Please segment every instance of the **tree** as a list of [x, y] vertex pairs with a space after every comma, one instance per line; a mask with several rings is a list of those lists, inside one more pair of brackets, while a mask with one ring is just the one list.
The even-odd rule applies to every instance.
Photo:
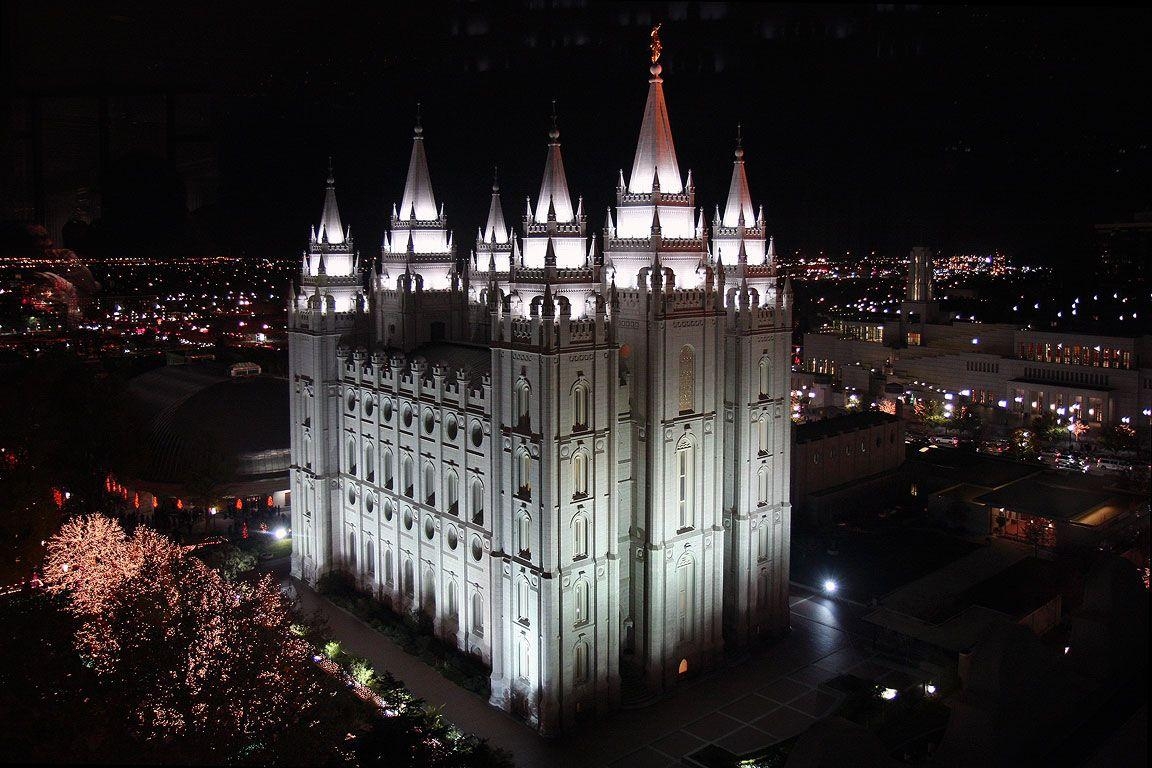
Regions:
[[1111, 451], [1133, 451], [1137, 449], [1138, 444], [1136, 431], [1130, 425], [1120, 423], [1109, 425], [1101, 429], [1099, 440], [1101, 447]]

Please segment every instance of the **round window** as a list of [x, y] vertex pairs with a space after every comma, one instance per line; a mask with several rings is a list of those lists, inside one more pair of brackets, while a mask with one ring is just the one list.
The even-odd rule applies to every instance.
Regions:
[[356, 503], [357, 498], [356, 491], [355, 487], [350, 486], [347, 493], [348, 503], [351, 505]]
[[356, 404], [356, 396], [354, 391], [349, 391], [347, 395], [347, 409], [354, 412]]
[[370, 493], [366, 495], [365, 502], [365, 506], [366, 512], [370, 513], [374, 511], [375, 503], [373, 494]]
[[473, 559], [478, 562], [483, 558], [483, 548], [481, 540], [478, 536], [473, 536], [471, 542], [470, 549]]
[[394, 513], [393, 506], [391, 502], [386, 502], [383, 510], [383, 514], [386, 521], [391, 521]]
[[433, 540], [435, 533], [435, 523], [432, 517], [427, 516], [424, 525], [424, 535], [429, 540]]
[[458, 535], [455, 526], [449, 526], [446, 537], [448, 548], [454, 551], [458, 545]]
[[449, 440], [455, 441], [458, 435], [458, 423], [455, 416], [449, 415], [446, 426], [446, 433]]
[[411, 426], [413, 416], [411, 406], [405, 403], [402, 410], [402, 415], [403, 423], [406, 428]]
[[375, 401], [371, 398], [366, 398], [364, 405], [364, 411], [366, 416], [370, 418], [373, 414], [375, 409]]
[[411, 510], [405, 507], [403, 518], [403, 523], [405, 530], [411, 530], [413, 523], [413, 516]]
[[385, 422], [390, 422], [392, 417], [393, 409], [392, 403], [390, 399], [384, 399], [381, 404], [383, 418]]
[[483, 442], [483, 430], [479, 421], [474, 421], [471, 428], [471, 442], [476, 447], [480, 447]]
[[432, 433], [435, 427], [435, 418], [433, 413], [430, 409], [426, 409], [423, 418], [423, 426], [425, 433], [430, 434]]

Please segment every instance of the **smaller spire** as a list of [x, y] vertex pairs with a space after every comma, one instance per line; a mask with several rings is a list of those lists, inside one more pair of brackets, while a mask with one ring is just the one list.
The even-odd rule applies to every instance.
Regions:
[[623, 169], [619, 170], [618, 189], [624, 189], [625, 185], [624, 178], [622, 174], [622, 170]]
[[654, 166], [653, 168], [654, 170], [652, 180], [652, 191], [659, 191], [661, 187], [660, 186], [659, 172], [658, 167]]
[[769, 239], [768, 247], [765, 258], [765, 264], [769, 264], [773, 263], [776, 257], [776, 253], [774, 240], [774, 236], [770, 236]]

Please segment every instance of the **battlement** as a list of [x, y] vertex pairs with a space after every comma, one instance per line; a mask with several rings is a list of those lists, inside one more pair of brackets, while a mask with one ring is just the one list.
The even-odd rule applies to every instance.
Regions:
[[[605, 253], [615, 251], [652, 252], [653, 248], [653, 237], [634, 238], [605, 237]], [[681, 238], [660, 237], [659, 252], [702, 252], [706, 246], [706, 241], [703, 237]]]
[[490, 374], [486, 371], [480, 373], [463, 367], [452, 367], [449, 363], [438, 360], [430, 362], [420, 354], [410, 359], [402, 355], [390, 356], [380, 351], [370, 353], [364, 348], [351, 349], [342, 345], [337, 352], [341, 364], [342, 380], [374, 391], [458, 408], [489, 412], [491, 385]]

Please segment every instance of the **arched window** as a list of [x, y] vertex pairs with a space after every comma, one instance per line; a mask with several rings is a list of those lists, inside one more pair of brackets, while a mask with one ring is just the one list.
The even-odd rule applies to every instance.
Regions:
[[689, 642], [694, 638], [696, 589], [695, 580], [695, 561], [690, 555], [686, 555], [678, 562], [677, 573], [677, 582], [678, 596], [677, 600], [678, 622], [678, 634], [680, 642]]
[[758, 573], [756, 603], [759, 608], [765, 608], [768, 602], [769, 584], [768, 569], [763, 569]]
[[447, 616], [453, 619], [458, 619], [458, 613], [457, 585], [455, 581], [449, 580], [447, 586], [447, 599], [446, 612]]
[[413, 476], [413, 462], [411, 456], [405, 455], [402, 460], [402, 475], [401, 479], [404, 495], [410, 497], [414, 497]]
[[590, 620], [590, 610], [589, 585], [586, 579], [581, 578], [576, 580], [573, 590], [574, 612], [574, 620], [576, 627], [585, 624]]
[[453, 515], [459, 515], [459, 500], [458, 477], [455, 471], [449, 470], [445, 476], [445, 496], [446, 508], [449, 513]]
[[517, 582], [516, 593], [516, 611], [517, 621], [526, 624], [530, 623], [529, 622], [530, 587], [526, 578], [520, 577]]
[[515, 481], [518, 495], [526, 500], [531, 498], [532, 484], [531, 479], [532, 463], [530, 454], [526, 448], [522, 447], [517, 450], [515, 465]]
[[769, 490], [769, 475], [767, 467], [761, 466], [757, 473], [757, 503], [762, 506], [768, 504]]
[[357, 473], [357, 452], [355, 440], [353, 437], [349, 437], [347, 441], [348, 473], [354, 475]]
[[770, 392], [770, 365], [768, 356], [764, 355], [760, 360], [758, 368], [759, 374], [759, 391], [761, 399], [769, 396]]
[[473, 523], [482, 525], [484, 521], [484, 487], [482, 481], [478, 478], [473, 478], [471, 485], [471, 513]]
[[412, 598], [414, 594], [414, 582], [413, 565], [411, 559], [406, 557], [403, 564], [402, 585], [403, 592], [408, 598]]
[[478, 635], [483, 635], [484, 631], [484, 608], [482, 594], [478, 591], [473, 591], [471, 601], [471, 611], [472, 633]]
[[393, 584], [393, 560], [392, 551], [389, 549], [385, 549], [383, 557], [383, 577], [384, 583], [390, 586]]
[[303, 449], [304, 457], [304, 464], [306, 469], [312, 469], [312, 443], [310, 435], [306, 435], [304, 439]]
[[518, 514], [516, 522], [516, 548], [521, 557], [530, 557], [531, 546], [530, 545], [531, 528], [530, 524], [531, 520], [527, 512], [522, 509]]
[[525, 638], [521, 638], [518, 649], [517, 660], [517, 675], [521, 680], [528, 681], [530, 677], [531, 655], [529, 641]]
[[770, 529], [767, 518], [761, 519], [757, 531], [757, 556], [759, 561], [765, 561], [769, 558], [770, 550]]
[[680, 529], [694, 528], [695, 522], [694, 514], [695, 508], [695, 471], [694, 444], [689, 438], [684, 437], [677, 446], [676, 456], [678, 483], [678, 520]]
[[586, 381], [581, 380], [575, 384], [572, 390], [572, 398], [573, 430], [583, 430], [588, 428], [589, 424], [589, 387]]
[[435, 469], [431, 463], [426, 463], [424, 470], [424, 493], [426, 504], [434, 507], [436, 498], [435, 489]]
[[572, 525], [573, 545], [573, 555], [574, 559], [582, 558], [587, 556], [589, 551], [589, 527], [587, 517], [582, 513], [578, 513], [573, 519]]
[[573, 658], [574, 680], [578, 683], [583, 683], [588, 681], [589, 677], [589, 646], [587, 642], [583, 641], [578, 641], [574, 648]]
[[757, 428], [758, 450], [761, 455], [765, 455], [769, 453], [769, 418], [766, 412], [757, 421]]
[[582, 450], [577, 450], [573, 455], [572, 466], [574, 495], [580, 497], [588, 495], [588, 457], [586, 452]]
[[385, 448], [382, 455], [383, 467], [383, 483], [385, 488], [390, 490], [394, 488], [393, 463], [393, 459], [392, 450]]
[[435, 573], [431, 568], [427, 568], [423, 574], [422, 593], [422, 607], [424, 611], [430, 614], [434, 614], [436, 602], [435, 577]]
[[530, 429], [530, 413], [531, 391], [530, 386], [526, 380], [520, 379], [515, 386], [514, 395], [514, 412], [515, 417], [514, 426], [525, 430]]
[[356, 573], [356, 543], [355, 534], [349, 531], [348, 536], [348, 544], [347, 553], [349, 569], [352, 573]]
[[370, 539], [365, 541], [364, 565], [367, 576], [371, 578], [375, 577], [375, 566], [373, 542]]
[[696, 376], [695, 365], [695, 354], [692, 346], [686, 345], [680, 350], [679, 361], [679, 409], [681, 413], [692, 412], [695, 407], [695, 380]]
[[369, 442], [365, 446], [364, 455], [365, 473], [365, 477], [368, 482], [374, 482], [376, 474], [375, 469], [373, 444]]

